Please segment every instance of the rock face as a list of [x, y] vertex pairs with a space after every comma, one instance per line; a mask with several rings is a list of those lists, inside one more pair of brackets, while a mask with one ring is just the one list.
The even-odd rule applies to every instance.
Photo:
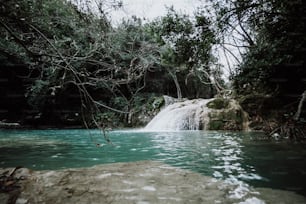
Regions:
[[149, 122], [145, 128], [145, 130], [152, 131], [160, 131], [193, 130], [247, 130], [247, 115], [238, 103], [238, 102], [232, 99], [215, 98], [211, 99], [203, 99], [185, 100], [181, 102], [176, 102], [167, 106], [162, 110]]
[[207, 106], [210, 110], [209, 115], [208, 113], [209, 119], [208, 130], [248, 130], [248, 115], [242, 108], [236, 100], [232, 99], [228, 99], [216, 98], [208, 103]]
[[[267, 201], [273, 203], [305, 203], [305, 198], [289, 192], [272, 190], [258, 189], [252, 189], [247, 186], [242, 187], [227, 184], [222, 181], [207, 177], [200, 174], [170, 166], [163, 163], [150, 161], [143, 161], [139, 162], [110, 164], [95, 166], [90, 168], [70, 169], [55, 171], [40, 171], [34, 172], [24, 171], [26, 175], [27, 179], [22, 181], [20, 193], [15, 203], [22, 204], [94, 204], [109, 204], [156, 203], [161, 204], [166, 203], [170, 204], [175, 203], [244, 203], [256, 203], [261, 204], [265, 202], [260, 198], [262, 197]], [[0, 204], [6, 204], [10, 196], [0, 193]]]

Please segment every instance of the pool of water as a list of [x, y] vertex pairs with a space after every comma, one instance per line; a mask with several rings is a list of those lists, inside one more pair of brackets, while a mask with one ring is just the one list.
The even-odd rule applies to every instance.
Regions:
[[294, 191], [300, 194], [306, 195], [306, 144], [283, 141], [260, 140], [261, 136], [259, 133], [226, 132], [194, 131], [160, 132], [143, 132], [138, 130], [112, 131], [107, 133], [114, 145], [106, 144], [100, 131], [94, 130], [0, 130], [0, 167], [7, 167], [22, 166], [37, 170], [61, 169], [75, 167], [86, 167], [104, 163], [125, 162], [145, 160], [155, 160], [183, 168], [188, 169], [232, 183], [257, 187], [266, 187]]

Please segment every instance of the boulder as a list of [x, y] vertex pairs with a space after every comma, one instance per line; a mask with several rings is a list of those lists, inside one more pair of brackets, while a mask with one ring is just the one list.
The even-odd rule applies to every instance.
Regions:
[[236, 100], [232, 99], [217, 98], [207, 103], [207, 107], [209, 108], [209, 114], [208, 112], [209, 121], [207, 126], [207, 130], [234, 130], [232, 131], [248, 130], [248, 116], [247, 114], [242, 108]]

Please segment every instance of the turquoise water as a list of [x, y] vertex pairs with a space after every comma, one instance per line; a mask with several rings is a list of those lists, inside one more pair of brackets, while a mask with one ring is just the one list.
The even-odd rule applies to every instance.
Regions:
[[[86, 167], [105, 163], [124, 162], [146, 160], [158, 160], [179, 167], [188, 169], [233, 183], [246, 183], [255, 187], [267, 187], [294, 191], [306, 196], [306, 158], [306, 145], [285, 141], [278, 141], [260, 140], [260, 134], [247, 133], [193, 131], [165, 132], [143, 132], [135, 130], [125, 131], [112, 131], [108, 133], [113, 145], [106, 145], [102, 135], [98, 130], [0, 130], [0, 167], [7, 167], [22, 166], [33, 169], [40, 170], [62, 169], [73, 167]], [[101, 146], [95, 146], [98, 142]]]

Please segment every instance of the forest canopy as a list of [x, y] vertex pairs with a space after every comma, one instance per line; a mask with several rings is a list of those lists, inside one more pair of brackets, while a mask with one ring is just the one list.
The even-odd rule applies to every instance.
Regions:
[[[71, 121], [84, 122], [85, 126], [101, 125], [123, 121], [127, 124], [133, 123], [132, 118], [134, 113], [141, 111], [140, 107], [153, 97], [168, 95], [179, 98], [210, 98], [217, 94], [222, 97], [230, 89], [232, 94], [243, 96], [257, 95], [268, 96], [279, 102], [277, 108], [288, 114], [294, 112], [302, 94], [305, 90], [305, 3], [299, 0], [285, 2], [272, 0], [236, 1], [217, 0], [206, 3], [192, 15], [183, 14], [170, 7], [166, 15], [145, 23], [137, 16], [122, 20], [118, 26], [113, 27], [105, 8], [120, 9], [122, 1], [97, 1], [94, 8], [89, 4], [65, 0], [12, 0], [8, 1], [0, 0], [0, 55], [2, 86], [10, 88], [1, 88], [2, 106], [9, 111], [1, 111], [1, 119], [15, 120], [20, 117], [25, 122], [45, 123]], [[229, 73], [228, 79], [222, 75], [224, 71]], [[292, 103], [289, 108], [282, 108]], [[13, 99], [16, 103], [10, 104]]]

